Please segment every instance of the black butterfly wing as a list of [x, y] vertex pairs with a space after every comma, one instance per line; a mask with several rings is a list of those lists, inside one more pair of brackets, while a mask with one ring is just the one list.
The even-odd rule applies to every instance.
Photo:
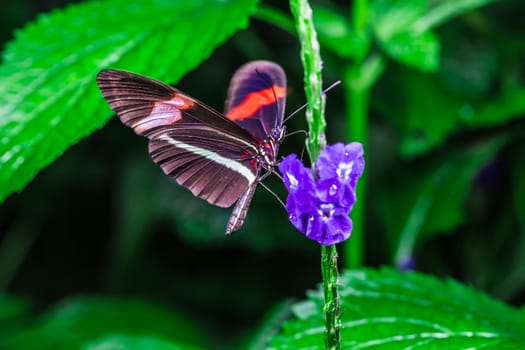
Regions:
[[104, 97], [123, 123], [133, 129], [136, 133], [149, 139], [149, 151], [152, 159], [163, 168], [164, 173], [174, 178], [178, 183], [187, 188], [196, 196], [220, 207], [229, 207], [253, 186], [259, 175], [259, 169], [256, 161], [257, 145], [250, 134], [215, 110], [172, 87], [146, 77], [118, 70], [102, 70], [97, 77], [97, 83]]
[[228, 119], [232, 120], [260, 140], [265, 140], [273, 128], [281, 128], [285, 109], [286, 91], [286, 76], [283, 70], [278, 64], [268, 61], [252, 61], [240, 67], [235, 73], [231, 80], [226, 103], [226, 109], [225, 113]]

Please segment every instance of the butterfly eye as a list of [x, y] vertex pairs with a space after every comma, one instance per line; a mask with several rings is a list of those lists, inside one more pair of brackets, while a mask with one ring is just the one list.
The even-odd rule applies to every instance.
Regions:
[[275, 140], [280, 140], [282, 138], [283, 134], [283, 128], [272, 128], [271, 132], [270, 133], [270, 137]]

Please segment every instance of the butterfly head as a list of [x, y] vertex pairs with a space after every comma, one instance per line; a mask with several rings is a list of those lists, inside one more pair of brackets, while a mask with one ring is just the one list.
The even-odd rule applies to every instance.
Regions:
[[265, 140], [261, 144], [258, 151], [259, 155], [259, 163], [261, 163], [263, 167], [269, 170], [274, 166], [275, 166], [278, 154], [279, 146], [285, 135], [285, 126], [273, 128]]

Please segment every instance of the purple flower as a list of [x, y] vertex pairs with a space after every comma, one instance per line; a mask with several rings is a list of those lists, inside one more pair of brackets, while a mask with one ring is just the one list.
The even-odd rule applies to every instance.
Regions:
[[319, 184], [319, 190], [327, 201], [338, 201], [340, 205], [351, 208], [355, 202], [355, 189], [358, 179], [363, 172], [364, 168], [363, 148], [360, 143], [354, 142], [347, 145], [340, 143], [327, 146], [325, 150], [319, 157], [316, 163], [316, 168], [320, 179]]
[[312, 212], [316, 210], [317, 202], [315, 195], [315, 183], [311, 169], [305, 167], [297, 158], [296, 154], [290, 154], [279, 164], [279, 169], [283, 175], [285, 186], [289, 192], [286, 202], [286, 208], [290, 216], [290, 221], [299, 231], [304, 232], [307, 230], [308, 222], [308, 216], [306, 213]]
[[279, 164], [279, 169], [283, 176], [284, 183], [289, 193], [286, 202], [286, 207], [292, 224], [309, 238], [315, 240], [321, 244], [328, 245], [339, 243], [349, 238], [352, 228], [352, 222], [348, 215], [356, 200], [355, 189], [358, 177], [362, 174], [364, 167], [363, 150], [361, 144], [355, 142], [345, 146], [340, 142], [332, 146], [328, 146], [320, 156], [316, 165], [316, 169], [319, 177], [318, 181], [315, 180], [311, 169], [305, 167], [294, 153], [288, 156]]
[[414, 257], [410, 256], [405, 256], [401, 261], [397, 263], [397, 267], [399, 271], [404, 272], [415, 270], [417, 265], [415, 260]]
[[308, 220], [307, 222], [306, 231], [302, 231], [309, 238], [316, 241], [321, 244], [326, 246], [339, 243], [349, 238], [352, 230], [352, 222], [348, 215], [350, 214], [348, 209], [336, 206], [334, 203], [329, 203], [318, 201], [318, 206], [315, 211], [308, 213]]

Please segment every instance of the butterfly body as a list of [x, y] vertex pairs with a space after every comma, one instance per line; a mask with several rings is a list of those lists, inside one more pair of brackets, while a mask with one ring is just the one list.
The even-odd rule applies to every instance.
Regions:
[[239, 68], [232, 78], [229, 88], [225, 115], [173, 87], [146, 77], [118, 70], [102, 70], [96, 78], [104, 97], [123, 123], [133, 129], [136, 133], [149, 139], [149, 152], [154, 162], [160, 165], [165, 174], [172, 177], [181, 185], [189, 189], [194, 195], [220, 207], [228, 207], [236, 203], [228, 222], [226, 233], [230, 234], [241, 229], [258, 182], [268, 174], [276, 163], [279, 145], [284, 135], [283, 119], [286, 94], [286, 77], [280, 65], [267, 61], [253, 61]]

